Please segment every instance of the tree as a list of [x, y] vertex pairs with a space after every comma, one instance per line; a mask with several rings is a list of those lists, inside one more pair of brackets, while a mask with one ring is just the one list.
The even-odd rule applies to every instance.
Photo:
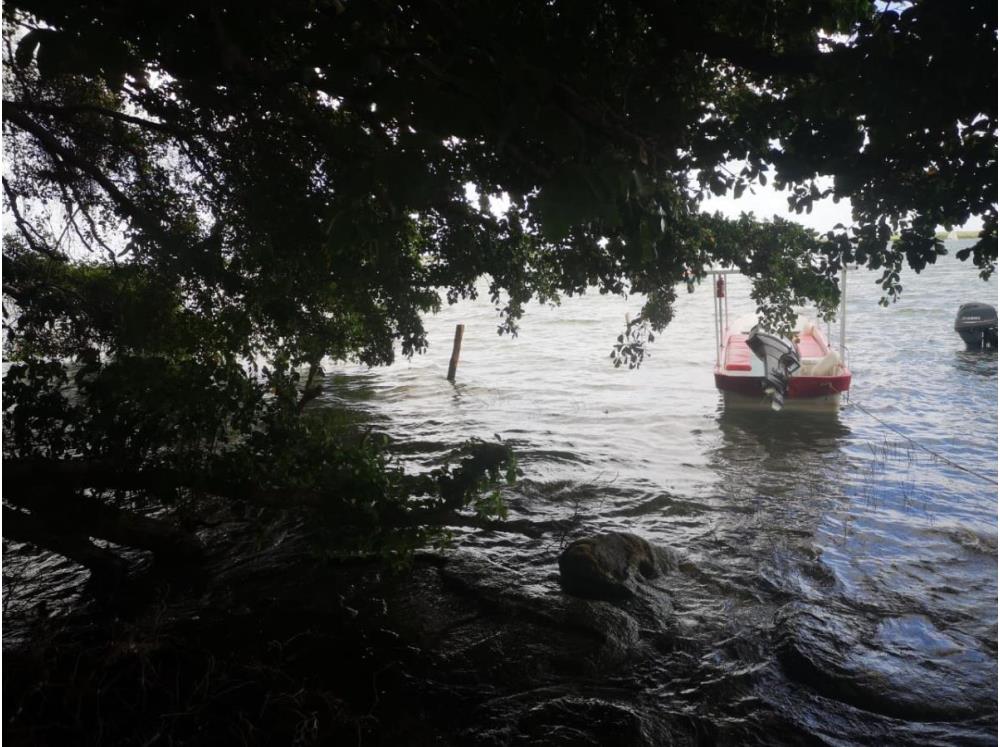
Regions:
[[[376, 366], [427, 347], [420, 315], [476, 293], [476, 280], [488, 276], [502, 331], [514, 332], [525, 303], [587, 291], [645, 294], [642, 315], [613, 356], [634, 366], [642, 359], [641, 329], [660, 330], [670, 321], [675, 283], [711, 264], [736, 267], [751, 277], [760, 311], [777, 327], [807, 298], [830, 310], [838, 299], [837, 273], [846, 262], [882, 269], [885, 292], [897, 295], [904, 261], [918, 272], [945, 252], [934, 231], [980, 217], [984, 227], [975, 245], [959, 254], [989, 276], [997, 261], [996, 6], [988, 2], [667, 2], [660, 0], [580, 0], [537, 3], [322, 1], [89, 3], [18, 0], [8, 4], [4, 30], [5, 233], [3, 263], [9, 368], [5, 376], [4, 511], [8, 535], [43, 544], [100, 570], [117, 561], [86, 538], [98, 536], [177, 557], [195, 551], [177, 528], [121, 511], [143, 498], [222, 495], [267, 505], [312, 505], [326, 511], [343, 547], [370, 549], [424, 541], [429, 528], [477, 498], [482, 474], [499, 471], [507, 454], [477, 443], [463, 466], [424, 477], [404, 476], [370, 440], [345, 441], [322, 413], [305, 407], [320, 392], [323, 359], [354, 359]], [[727, 219], [699, 211], [706, 194], [740, 194], [770, 175], [799, 213], [823, 197], [852, 200], [854, 224], [818, 234], [788, 220]]]

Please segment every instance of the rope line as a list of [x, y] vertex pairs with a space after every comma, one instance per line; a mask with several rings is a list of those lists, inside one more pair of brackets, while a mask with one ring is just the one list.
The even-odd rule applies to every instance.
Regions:
[[930, 454], [936, 458], [959, 470], [967, 473], [987, 482], [998, 485], [998, 481], [991, 477], [976, 471], [952, 460], [936, 452], [930, 448], [916, 441], [872, 412], [852, 398], [848, 403], [848, 406], [854, 406], [914, 446]]

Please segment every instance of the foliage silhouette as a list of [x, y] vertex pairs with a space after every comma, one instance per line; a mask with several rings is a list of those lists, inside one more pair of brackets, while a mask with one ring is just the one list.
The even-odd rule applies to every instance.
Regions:
[[[646, 303], [611, 354], [615, 364], [639, 365], [650, 337], [671, 321], [675, 285], [713, 265], [736, 267], [752, 278], [754, 298], [771, 325], [788, 324], [792, 306], [810, 299], [829, 311], [838, 300], [837, 273], [846, 262], [881, 269], [888, 298], [900, 292], [903, 263], [919, 271], [945, 252], [935, 231], [982, 219], [979, 241], [959, 254], [990, 275], [996, 263], [996, 5], [984, 2], [683, 2], [592, 0], [521, 3], [355, 1], [75, 3], [13, 0], [4, 21], [5, 232], [3, 262], [8, 368], [4, 378], [4, 497], [20, 538], [61, 548], [97, 570], [104, 555], [73, 550], [67, 538], [103, 537], [143, 547], [182, 543], [173, 529], [134, 526], [125, 517], [138, 500], [209, 493], [276, 506], [312, 505], [326, 512], [346, 548], [406, 551], [460, 507], [499, 513], [501, 502], [480, 499], [480, 472], [497, 472], [508, 457], [504, 448], [473, 443], [471, 464], [420, 478], [396, 470], [373, 440], [351, 440], [305, 405], [321, 392], [324, 359], [351, 359], [376, 366], [427, 347], [421, 315], [475, 293], [485, 275], [504, 332], [515, 333], [525, 303], [586, 291], [644, 294]], [[698, 210], [707, 194], [740, 194], [769, 180], [788, 193], [789, 207], [800, 214], [825, 197], [851, 200], [854, 223], [819, 234], [786, 219], [727, 218]], [[112, 513], [95, 518], [94, 500]]]

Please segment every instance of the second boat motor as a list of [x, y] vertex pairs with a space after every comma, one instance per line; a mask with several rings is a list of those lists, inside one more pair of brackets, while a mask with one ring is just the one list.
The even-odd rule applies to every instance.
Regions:
[[990, 348], [997, 349], [997, 330], [998, 322], [996, 309], [992, 306], [984, 303], [966, 303], [961, 306], [958, 312], [954, 327], [969, 349], [981, 349]]
[[765, 370], [763, 383], [764, 393], [770, 396], [772, 409], [778, 411], [783, 407], [788, 381], [792, 374], [801, 367], [799, 356], [793, 344], [786, 339], [761, 331], [756, 325], [751, 331], [746, 344], [756, 356], [763, 361]]

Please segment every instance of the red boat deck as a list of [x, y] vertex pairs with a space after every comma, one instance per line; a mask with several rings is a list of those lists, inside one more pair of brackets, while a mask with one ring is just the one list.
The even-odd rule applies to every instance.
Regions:
[[[715, 371], [716, 387], [725, 392], [756, 398], [762, 396], [761, 378], [747, 374], [752, 370], [753, 354], [746, 342], [746, 334], [730, 334], [726, 339], [722, 366]], [[790, 400], [820, 400], [849, 390], [852, 373], [843, 365], [838, 374], [825, 376], [801, 375], [791, 377], [786, 397]], [[807, 332], [798, 334], [796, 345], [801, 359], [814, 361], [824, 358], [829, 352], [828, 347], [813, 334]]]
[[749, 348], [746, 342], [746, 337], [741, 335], [730, 335], [726, 344], [725, 369], [731, 371], [751, 371], [751, 361], [752, 352]]

